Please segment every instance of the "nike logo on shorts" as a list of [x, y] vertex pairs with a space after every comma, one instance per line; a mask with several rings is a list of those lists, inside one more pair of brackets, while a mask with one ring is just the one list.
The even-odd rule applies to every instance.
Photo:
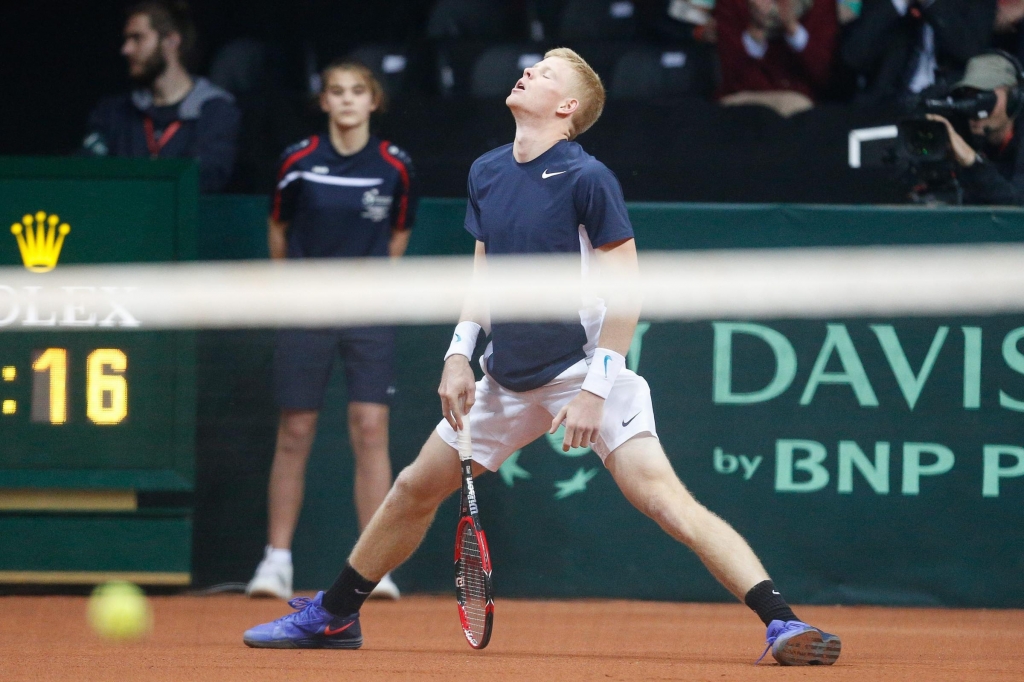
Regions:
[[639, 416], [640, 412], [638, 412], [629, 419], [622, 422], [622, 427], [626, 427], [627, 426], [638, 416]]
[[549, 173], [546, 168], [542, 175], [542, 179], [546, 179], [564, 173], [568, 171], [563, 171], [553, 172]]

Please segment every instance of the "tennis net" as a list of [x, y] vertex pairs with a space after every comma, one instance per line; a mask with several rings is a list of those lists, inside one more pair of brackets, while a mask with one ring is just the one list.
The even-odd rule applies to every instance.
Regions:
[[578, 256], [490, 257], [486, 276], [473, 277], [472, 258], [463, 257], [310, 261], [67, 266], [41, 276], [19, 268], [0, 268], [0, 330], [102, 327], [157, 329], [445, 323], [457, 321], [466, 296], [471, 290], [490, 301], [501, 301], [502, 319], [530, 321], [568, 319], [578, 314], [580, 295], [639, 297], [645, 319], [778, 318], [818, 318], [828, 316], [975, 314], [1007, 313], [1024, 311], [1024, 246], [975, 245], [965, 246], [875, 247], [640, 253], [640, 275], [604, 273], [581, 284]]

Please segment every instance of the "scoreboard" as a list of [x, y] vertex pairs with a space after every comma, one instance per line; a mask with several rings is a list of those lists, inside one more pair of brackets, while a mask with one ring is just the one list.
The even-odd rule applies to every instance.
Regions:
[[[47, 274], [68, 265], [179, 261], [194, 259], [198, 176], [192, 162], [112, 159], [0, 159], [0, 378], [0, 582], [97, 582], [114, 576], [163, 584], [188, 583], [191, 534], [190, 494], [194, 481], [195, 393], [194, 333], [187, 331], [148, 331], [125, 307], [115, 304], [99, 311], [70, 304], [57, 309], [15, 303], [14, 294], [29, 295], [47, 288]], [[29, 274], [31, 283], [18, 292], [4, 282], [3, 271]], [[60, 540], [53, 551], [32, 540]]]
[[188, 333], [108, 332], [54, 332], [1, 334], [0, 346], [0, 488], [61, 486], [75, 489], [120, 488], [136, 490], [191, 490], [192, 480], [189, 442], [194, 401], [188, 394], [191, 384]]

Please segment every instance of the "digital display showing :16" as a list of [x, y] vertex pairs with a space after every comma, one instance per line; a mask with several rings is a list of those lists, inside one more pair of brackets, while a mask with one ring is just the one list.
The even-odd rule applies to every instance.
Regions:
[[[128, 386], [126, 374], [128, 367], [127, 355], [121, 349], [109, 348], [100, 348], [89, 353], [85, 361], [86, 382], [85, 401], [87, 418], [93, 423], [99, 425], [119, 425], [128, 415]], [[48, 348], [41, 350], [34, 350], [31, 357], [32, 383], [30, 407], [30, 422], [65, 425], [68, 420], [68, 392], [69, 356], [67, 348]], [[2, 400], [2, 411], [4, 415], [11, 415], [21, 410], [15, 400]], [[3, 366], [2, 371], [3, 382], [13, 382], [17, 376], [16, 366]]]

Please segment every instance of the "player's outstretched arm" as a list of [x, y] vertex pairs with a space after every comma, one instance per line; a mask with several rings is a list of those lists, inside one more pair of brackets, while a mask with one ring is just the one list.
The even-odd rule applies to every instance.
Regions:
[[[476, 286], [472, 286], [465, 300], [459, 323], [456, 328], [451, 345], [445, 357], [445, 363], [438, 391], [444, 417], [455, 430], [462, 430], [462, 417], [467, 414], [475, 401], [475, 376], [470, 365], [479, 333], [488, 330], [490, 325], [488, 308], [485, 300], [481, 299]], [[474, 255], [474, 281], [482, 275], [486, 267], [486, 252], [483, 242], [477, 240]]]
[[268, 220], [268, 249], [271, 259], [285, 259], [287, 256], [287, 232], [289, 223], [270, 217]]
[[[640, 313], [641, 303], [629, 287], [603, 292], [605, 303], [607, 309], [598, 342], [599, 347], [612, 350], [622, 355], [627, 353], [631, 344]], [[597, 249], [595, 258], [601, 278], [618, 282], [631, 282], [639, 276], [638, 258], [634, 239], [631, 238], [602, 246]]]
[[486, 251], [484, 243], [478, 240], [475, 245], [473, 268], [473, 282], [466, 297], [460, 317], [460, 321], [471, 321], [477, 323], [485, 333], [490, 333], [490, 326], [489, 305], [483, 293], [477, 283], [485, 277], [487, 268]]
[[407, 250], [412, 230], [406, 229], [404, 230], [393, 230], [389, 240], [388, 251], [390, 258], [399, 258], [403, 256]]
[[[604, 293], [607, 310], [590, 371], [579, 394], [558, 412], [552, 422], [549, 433], [554, 433], [564, 421], [566, 427], [562, 446], [564, 451], [578, 447], [586, 447], [596, 442], [600, 430], [605, 400], [618, 372], [625, 364], [624, 357], [629, 348], [640, 313], [640, 304], [628, 287]], [[600, 279], [627, 283], [638, 275], [638, 262], [634, 239], [629, 239], [604, 245], [597, 250], [596, 259]]]
[[470, 365], [470, 359], [461, 354], [455, 354], [446, 359], [438, 392], [444, 417], [455, 431], [461, 430], [463, 425], [462, 419], [469, 411], [475, 401], [475, 376]]

